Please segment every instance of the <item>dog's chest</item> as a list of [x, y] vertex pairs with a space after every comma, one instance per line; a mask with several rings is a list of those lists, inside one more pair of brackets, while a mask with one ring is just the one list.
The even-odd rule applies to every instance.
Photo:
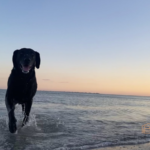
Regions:
[[29, 95], [31, 89], [29, 84], [28, 83], [24, 83], [20, 82], [18, 84], [17, 82], [14, 88], [14, 95], [15, 95], [14, 99], [19, 103], [22, 103], [27, 100], [25, 99], [28, 99]]

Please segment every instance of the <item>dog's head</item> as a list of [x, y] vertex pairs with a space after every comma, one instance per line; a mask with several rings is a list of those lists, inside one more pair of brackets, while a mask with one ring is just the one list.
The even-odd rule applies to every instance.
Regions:
[[26, 74], [30, 72], [30, 70], [34, 69], [35, 67], [38, 68], [40, 67], [40, 54], [37, 52], [29, 48], [23, 48], [19, 50], [15, 50], [13, 54], [13, 64], [15, 69], [18, 69], [22, 71], [22, 73], [25, 73]]

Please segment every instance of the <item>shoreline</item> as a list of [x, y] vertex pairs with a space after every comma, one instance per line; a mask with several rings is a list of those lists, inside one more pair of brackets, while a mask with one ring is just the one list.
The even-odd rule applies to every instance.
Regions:
[[148, 143], [143, 144], [129, 145], [124, 145], [120, 146], [122, 145], [118, 146], [106, 147], [97, 148], [93, 149], [90, 150], [150, 150], [150, 142]]

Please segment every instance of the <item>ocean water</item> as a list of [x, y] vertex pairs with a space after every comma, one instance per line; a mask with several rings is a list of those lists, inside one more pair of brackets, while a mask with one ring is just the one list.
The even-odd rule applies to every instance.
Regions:
[[150, 141], [150, 134], [142, 134], [142, 125], [150, 122], [150, 97], [130, 96], [108, 95], [96, 94], [80, 93], [58, 92], [52, 92], [38, 91], [34, 99], [29, 122], [25, 127], [21, 128], [21, 123], [23, 118], [20, 105], [16, 106], [16, 110], [15, 111], [17, 120], [18, 132], [14, 134], [9, 133], [8, 126], [8, 120], [7, 113], [4, 100], [6, 90], [0, 90], [0, 150], [68, 150], [85, 150], [99, 148], [109, 146], [113, 146], [131, 144], [136, 144], [145, 143]]

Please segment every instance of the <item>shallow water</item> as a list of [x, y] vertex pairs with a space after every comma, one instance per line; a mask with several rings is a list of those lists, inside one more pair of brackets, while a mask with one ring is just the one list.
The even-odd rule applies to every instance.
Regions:
[[150, 141], [150, 136], [148, 133], [147, 135], [142, 133], [142, 125], [150, 122], [150, 97], [127, 96], [107, 95], [98, 94], [78, 93], [56, 92], [50, 92], [38, 91], [35, 97], [31, 112], [30, 121], [25, 127], [21, 128], [21, 124], [23, 117], [21, 113], [21, 105], [16, 106], [16, 111], [15, 111], [17, 120], [18, 132], [14, 134], [9, 133], [8, 126], [8, 122], [7, 113], [4, 101], [5, 90], [0, 90], [0, 149], [11, 150], [74, 150], [100, 148], [100, 147], [116, 145], [129, 144], [145, 143]]

